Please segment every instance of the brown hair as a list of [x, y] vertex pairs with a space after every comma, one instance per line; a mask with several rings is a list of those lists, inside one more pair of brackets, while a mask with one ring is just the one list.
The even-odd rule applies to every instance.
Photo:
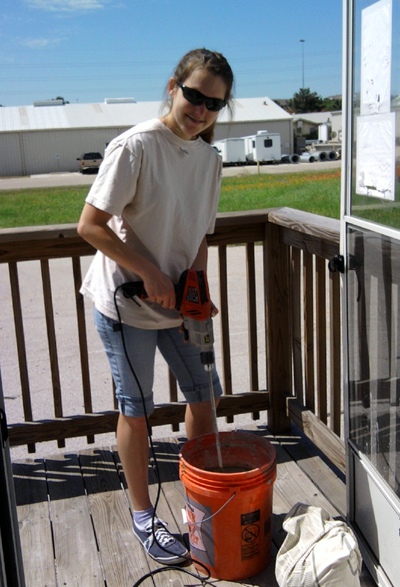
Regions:
[[[227, 103], [227, 106], [231, 116], [233, 112], [233, 93], [234, 78], [232, 70], [226, 58], [220, 53], [203, 48], [192, 50], [185, 54], [179, 62], [174, 71], [173, 77], [177, 82], [184, 83], [194, 70], [199, 69], [204, 69], [213, 75], [220, 77], [226, 83], [226, 92], [224, 97]], [[216, 121], [199, 135], [204, 141], [211, 144], [213, 139]], [[165, 102], [171, 110], [172, 105], [172, 101], [169, 97]]]

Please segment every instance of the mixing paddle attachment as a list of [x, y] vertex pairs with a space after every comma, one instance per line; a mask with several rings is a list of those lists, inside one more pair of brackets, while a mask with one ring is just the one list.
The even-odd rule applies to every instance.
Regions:
[[218, 428], [216, 407], [214, 393], [213, 380], [212, 375], [212, 371], [210, 368], [209, 373], [209, 381], [210, 397], [214, 428], [217, 456], [218, 462], [218, 466], [222, 471], [223, 467], [221, 445], [219, 433]]

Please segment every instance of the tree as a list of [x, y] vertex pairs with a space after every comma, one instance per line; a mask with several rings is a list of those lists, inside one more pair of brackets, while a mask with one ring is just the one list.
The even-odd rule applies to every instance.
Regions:
[[63, 104], [69, 104], [69, 101], [65, 100], [63, 97], [59, 96], [58, 96], [54, 99], [52, 100], [62, 100], [63, 102]]
[[319, 112], [323, 109], [324, 103], [323, 99], [315, 92], [311, 92], [309, 88], [302, 88], [294, 94], [292, 99], [288, 100], [288, 105], [293, 113], [302, 113]]
[[342, 109], [342, 99], [338, 97], [328, 97], [323, 100], [323, 110], [326, 111], [341, 111]]

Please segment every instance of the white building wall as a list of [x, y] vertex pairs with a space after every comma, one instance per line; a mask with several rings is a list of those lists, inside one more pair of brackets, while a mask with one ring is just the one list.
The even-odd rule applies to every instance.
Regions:
[[333, 112], [332, 115], [332, 124], [331, 128], [332, 132], [332, 140], [339, 142], [342, 142], [343, 137], [342, 136], [342, 113], [340, 112]]
[[124, 129], [109, 128], [105, 129], [87, 129], [26, 132], [22, 133], [23, 147], [25, 155], [25, 175], [66, 171], [73, 172], [79, 169], [78, 157], [84, 152], [97, 151], [103, 155], [106, 145]]
[[[78, 157], [84, 152], [97, 151], [104, 155], [105, 146], [115, 137], [130, 127], [107, 127], [107, 128], [39, 130], [31, 130], [15, 132], [1, 132], [0, 149], [0, 176], [19, 176], [59, 172], [73, 172], [79, 169]], [[216, 127], [215, 140], [240, 137], [255, 134], [260, 130], [266, 130], [272, 133], [279, 133], [281, 137], [282, 153], [293, 153], [292, 120], [279, 120], [277, 121], [260, 121], [229, 123], [218, 123]]]
[[114, 137], [124, 132], [125, 128], [101, 128], [99, 129], [78, 129], [70, 130], [64, 129], [40, 131], [28, 131], [12, 133], [2, 133], [0, 144], [0, 176], [20, 176], [67, 171], [72, 172], [79, 170], [79, 163], [77, 159], [83, 152], [98, 151], [103, 155], [106, 146]]
[[0, 176], [8, 177], [24, 175], [23, 152], [20, 141], [21, 139], [21, 133], [15, 132], [11, 133], [5, 133], [1, 136], [0, 145]]

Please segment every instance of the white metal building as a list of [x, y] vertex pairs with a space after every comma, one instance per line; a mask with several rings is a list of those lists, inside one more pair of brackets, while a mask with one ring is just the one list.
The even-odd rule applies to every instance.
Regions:
[[[30, 106], [0, 107], [0, 176], [20, 176], [44, 173], [79, 170], [77, 158], [84, 152], [97, 151], [103, 154], [106, 146], [115, 136], [143, 121], [160, 116], [163, 102], [136, 102], [131, 99], [107, 100], [103, 103], [83, 104], [64, 104], [60, 101], [41, 102]], [[253, 134], [260, 130], [281, 133], [282, 149], [292, 153], [293, 147], [292, 116], [268, 98], [249, 98], [235, 101], [235, 110], [233, 120], [229, 120], [228, 112], [224, 111], [219, 120], [216, 130], [216, 140]]]

